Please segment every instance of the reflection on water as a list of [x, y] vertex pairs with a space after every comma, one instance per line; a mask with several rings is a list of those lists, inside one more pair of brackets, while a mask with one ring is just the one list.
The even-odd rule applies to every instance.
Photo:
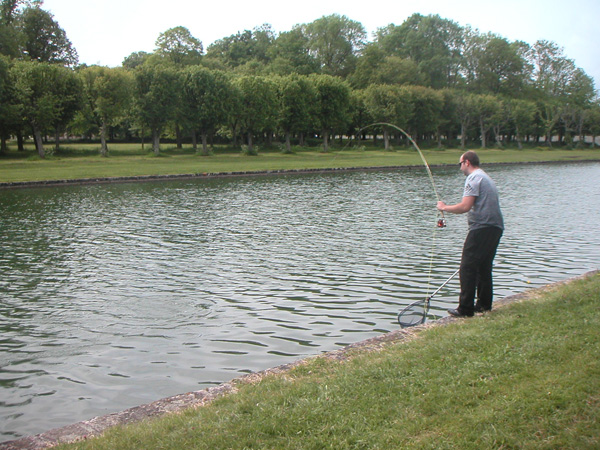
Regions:
[[[425, 170], [299, 175], [237, 179], [203, 180], [2, 191], [0, 201], [0, 321], [0, 442], [226, 381], [246, 372], [257, 371], [355, 342], [398, 328], [395, 317], [402, 306], [426, 296], [456, 270], [466, 229], [465, 216], [449, 216], [446, 230], [436, 229], [435, 197]], [[572, 276], [600, 267], [600, 182], [600, 164], [501, 166], [489, 168], [500, 189], [507, 228], [496, 258], [496, 290], [498, 297]], [[449, 202], [459, 201], [464, 178], [454, 167], [434, 170], [439, 193]], [[433, 303], [432, 313], [439, 316], [457, 300], [457, 280], [452, 281]]]

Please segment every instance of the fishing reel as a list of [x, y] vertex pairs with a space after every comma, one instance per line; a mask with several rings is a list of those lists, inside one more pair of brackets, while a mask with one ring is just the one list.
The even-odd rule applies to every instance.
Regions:
[[440, 228], [445, 228], [447, 226], [446, 219], [444, 218], [440, 218], [437, 222], [437, 227]]

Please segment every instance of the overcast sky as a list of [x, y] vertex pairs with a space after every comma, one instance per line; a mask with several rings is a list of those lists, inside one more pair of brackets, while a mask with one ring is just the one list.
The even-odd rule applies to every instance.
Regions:
[[598, 33], [600, 18], [600, 0], [503, 0], [499, 1], [473, 0], [369, 0], [360, 2], [352, 0], [300, 0], [296, 1], [268, 0], [170, 0], [44, 0], [43, 9], [48, 10], [64, 30], [78, 52], [81, 63], [120, 66], [124, 58], [136, 51], [153, 52], [159, 34], [173, 27], [182, 26], [188, 28], [193, 36], [202, 41], [205, 49], [214, 41], [246, 29], [250, 30], [265, 23], [270, 24], [277, 33], [291, 30], [294, 25], [311, 22], [325, 15], [340, 14], [360, 23], [366, 28], [370, 39], [376, 30], [391, 23], [399, 25], [414, 13], [437, 14], [462, 26], [468, 25], [483, 32], [493, 32], [511, 41], [521, 40], [531, 44], [538, 40], [551, 40], [564, 49], [564, 54], [595, 80], [596, 89], [600, 89], [600, 40]]

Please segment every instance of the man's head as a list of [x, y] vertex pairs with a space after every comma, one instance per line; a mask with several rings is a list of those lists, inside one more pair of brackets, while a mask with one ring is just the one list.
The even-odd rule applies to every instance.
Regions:
[[466, 151], [460, 158], [459, 165], [461, 170], [463, 174], [468, 175], [478, 168], [480, 163], [478, 155], [473, 151]]

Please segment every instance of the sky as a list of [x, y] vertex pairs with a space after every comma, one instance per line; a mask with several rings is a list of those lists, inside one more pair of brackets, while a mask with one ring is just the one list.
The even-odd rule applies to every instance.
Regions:
[[563, 54], [594, 79], [596, 88], [600, 90], [600, 37], [597, 31], [600, 17], [600, 0], [594, 0], [419, 0], [372, 0], [360, 2], [353, 0], [302, 0], [289, 2], [284, 0], [100, 0], [44, 0], [42, 8], [53, 14], [79, 54], [80, 63], [104, 65], [111, 67], [120, 66], [126, 57], [137, 51], [153, 52], [159, 34], [171, 28], [182, 26], [187, 28], [193, 36], [202, 41], [205, 50], [214, 41], [267, 23], [278, 33], [291, 30], [294, 25], [308, 23], [326, 15], [339, 14], [361, 23], [365, 27], [370, 39], [377, 29], [391, 24], [400, 25], [415, 12], [424, 15], [437, 14], [462, 26], [469, 26], [483, 33], [492, 32], [512, 41], [520, 40], [532, 44], [539, 40], [552, 41], [565, 50]]

